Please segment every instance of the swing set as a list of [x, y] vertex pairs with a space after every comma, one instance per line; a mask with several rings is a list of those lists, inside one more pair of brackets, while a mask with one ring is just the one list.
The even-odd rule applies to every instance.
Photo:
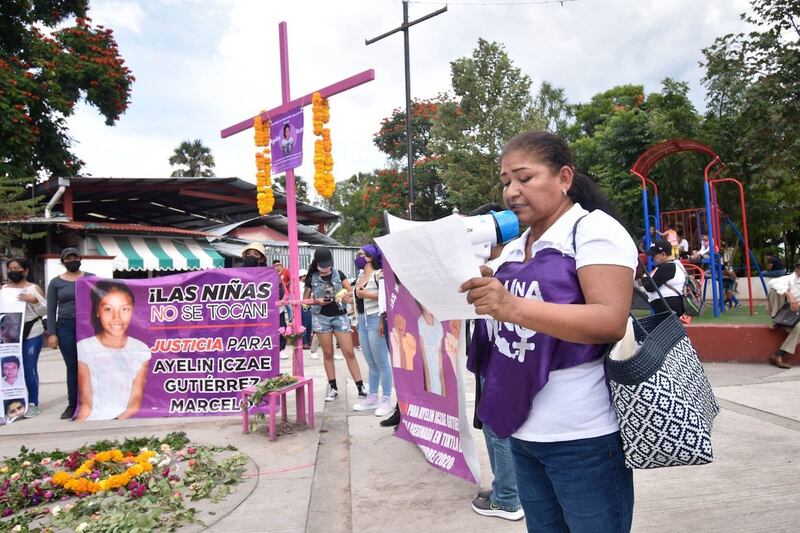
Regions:
[[[641, 180], [643, 213], [645, 225], [645, 249], [652, 245], [651, 234], [649, 186], [653, 189], [653, 201], [655, 228], [660, 233], [663, 225], [682, 226], [684, 236], [690, 237], [689, 241], [694, 245], [698, 244], [701, 235], [708, 235], [709, 257], [701, 260], [702, 267], [708, 266], [708, 277], [704, 269], [686, 261], [681, 260], [691, 271], [700, 270], [699, 278], [704, 288], [704, 300], [706, 290], [705, 281], [711, 279], [713, 308], [715, 318], [725, 311], [723, 278], [722, 243], [722, 225], [730, 227], [743, 247], [749, 299], [750, 316], [754, 315], [751, 274], [751, 264], [755, 266], [766, 295], [767, 288], [758, 264], [749, 246], [744, 189], [740, 180], [730, 177], [719, 177], [725, 166], [718, 155], [709, 147], [696, 141], [685, 139], [672, 139], [652, 146], [640, 155], [629, 171]], [[705, 206], [661, 212], [658, 185], [649, 177], [649, 173], [658, 162], [671, 155], [682, 152], [696, 152], [708, 156], [710, 161], [705, 167], [703, 180]], [[720, 209], [716, 189], [724, 183], [734, 183], [738, 186], [743, 232], [740, 232], [729, 216]]]

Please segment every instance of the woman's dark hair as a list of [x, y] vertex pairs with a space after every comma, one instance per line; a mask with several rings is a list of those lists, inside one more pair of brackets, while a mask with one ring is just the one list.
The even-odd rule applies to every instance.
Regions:
[[574, 157], [567, 143], [560, 136], [544, 131], [529, 131], [517, 135], [504, 145], [501, 155], [501, 159], [511, 152], [523, 152], [551, 168], [554, 172], [558, 172], [562, 167], [567, 166], [573, 169], [574, 173], [572, 184], [567, 194], [573, 202], [578, 203], [588, 211], [601, 210], [615, 218], [617, 218], [614, 208], [603, 192], [593, 179], [584, 173], [576, 169]]
[[291, 134], [291, 127], [289, 123], [288, 122], [284, 124], [283, 129], [284, 134], [288, 128]]
[[28, 258], [22, 257], [10, 258], [6, 263], [7, 267], [12, 263], [17, 263], [23, 270], [28, 270], [28, 274], [25, 279], [30, 282], [34, 281], [31, 270], [30, 266], [30, 262]]
[[90, 297], [92, 304], [91, 323], [96, 334], [100, 333], [103, 329], [98, 316], [98, 310], [100, 301], [108, 294], [116, 291], [128, 295], [131, 301], [131, 304], [135, 304], [135, 299], [133, 293], [127, 285], [121, 282], [104, 280], [96, 283], [92, 288]]

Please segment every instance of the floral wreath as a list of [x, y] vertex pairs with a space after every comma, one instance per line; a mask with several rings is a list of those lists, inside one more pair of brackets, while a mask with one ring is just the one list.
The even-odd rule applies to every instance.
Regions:
[[[111, 490], [128, 485], [131, 479], [144, 473], [152, 471], [152, 465], [149, 460], [157, 454], [149, 449], [136, 456], [125, 456], [118, 448], [108, 451], [100, 452], [86, 461], [74, 472], [60, 471], [53, 474], [51, 482], [77, 494], [93, 493]], [[132, 464], [123, 472], [100, 480], [96, 482], [84, 477], [88, 473], [92, 472], [97, 463], [110, 462]]]

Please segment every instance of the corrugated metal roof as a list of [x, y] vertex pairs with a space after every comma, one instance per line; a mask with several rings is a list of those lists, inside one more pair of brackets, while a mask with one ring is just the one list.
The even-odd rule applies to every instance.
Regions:
[[172, 227], [156, 226], [152, 226], [141, 224], [130, 224], [103, 222], [86, 222], [75, 221], [61, 224], [60, 225], [69, 229], [84, 230], [98, 230], [140, 233], [162, 234], [169, 235], [179, 235], [196, 237], [215, 238], [216, 236], [210, 233], [200, 231], [190, 230]]

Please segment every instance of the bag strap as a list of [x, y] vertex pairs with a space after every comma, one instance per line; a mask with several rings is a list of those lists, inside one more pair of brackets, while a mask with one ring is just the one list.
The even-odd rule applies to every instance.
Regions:
[[589, 213], [586, 214], [578, 218], [574, 224], [572, 230], [572, 245], [573, 251], [577, 256], [576, 239], [577, 229], [578, 225]]
[[[682, 265], [680, 265], [678, 260], [674, 260], [673, 262], [676, 266], [676, 269], [680, 267], [683, 272], [685, 277], [684, 281], [684, 285], [686, 282], [686, 277], [688, 277], [688, 273], [685, 270]], [[685, 294], [683, 294], [667, 283], [665, 283], [665, 286], [671, 290], [677, 295], [681, 297], [685, 297]]]

